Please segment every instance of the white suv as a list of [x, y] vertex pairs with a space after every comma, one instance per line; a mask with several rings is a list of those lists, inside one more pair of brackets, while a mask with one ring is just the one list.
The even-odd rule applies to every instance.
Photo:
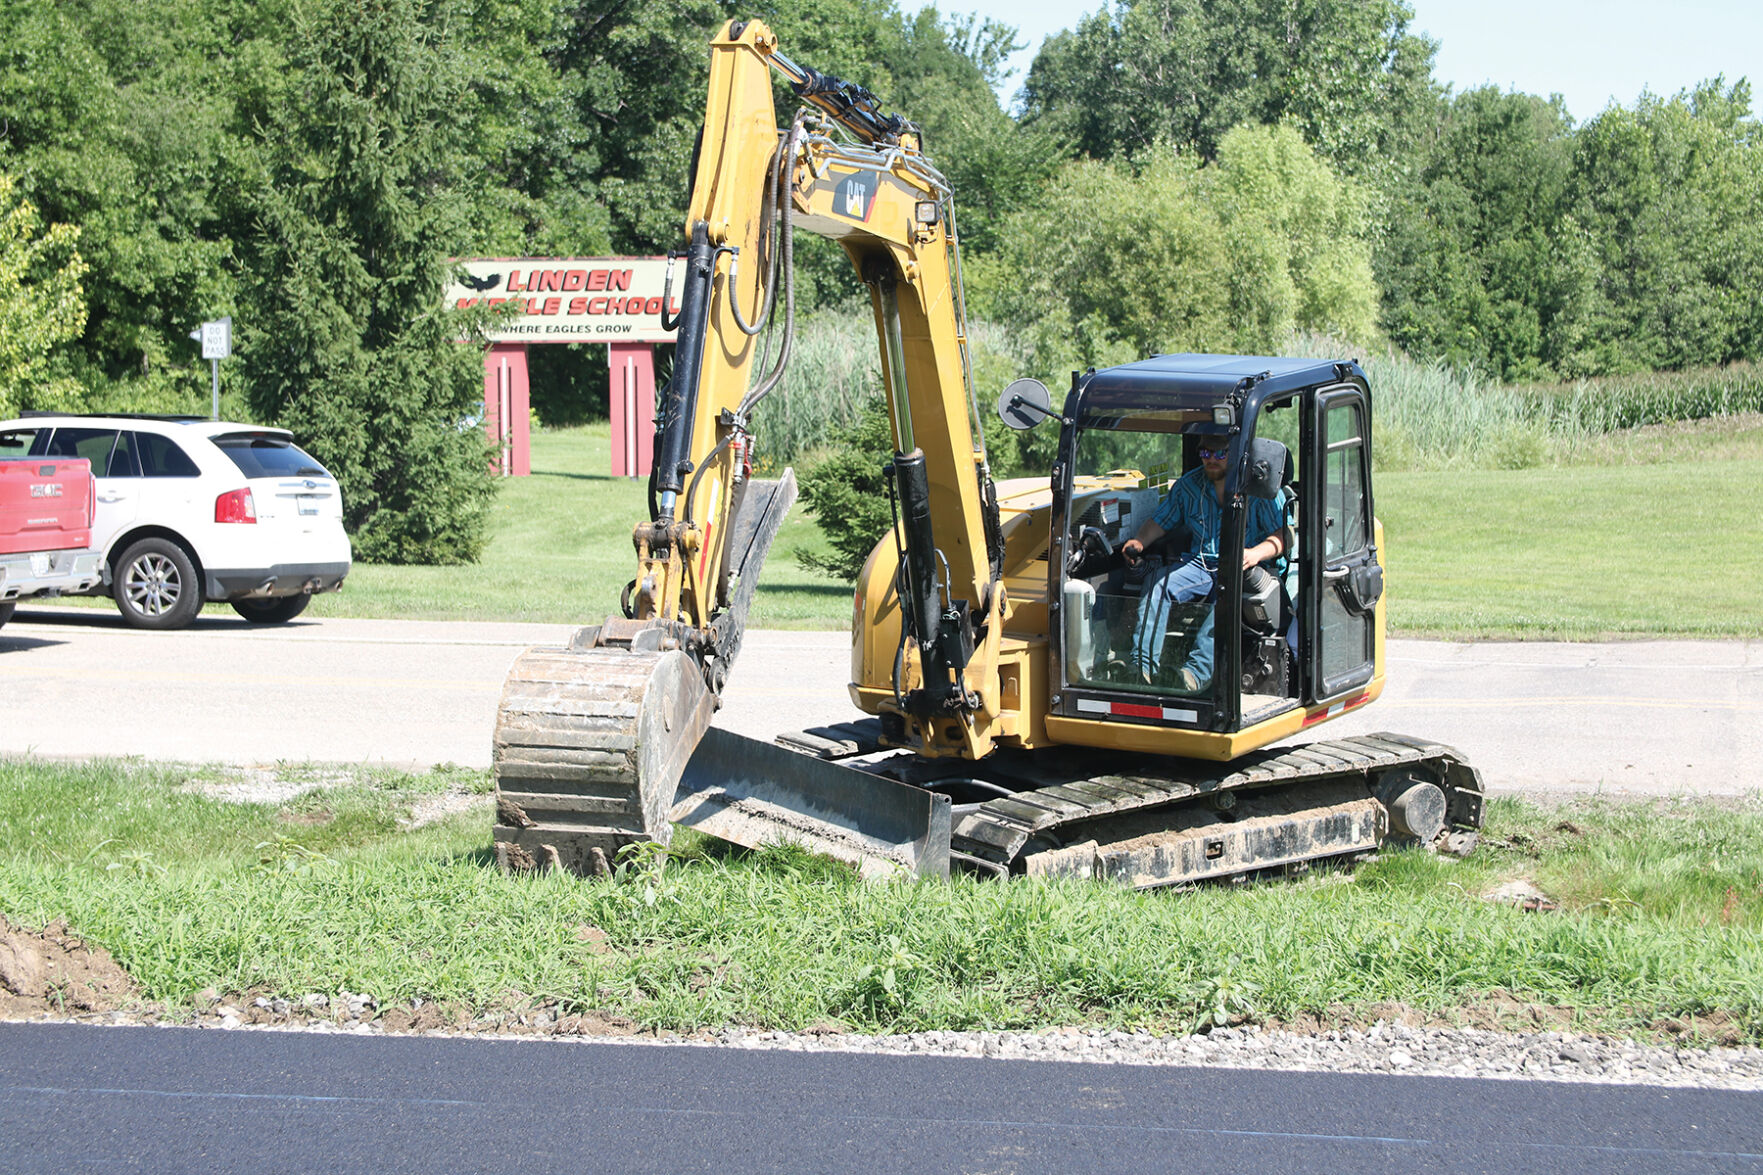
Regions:
[[195, 418], [127, 415], [91, 416], [42, 413], [0, 422], [0, 457], [84, 457], [90, 462], [97, 492], [91, 543], [103, 556], [104, 581], [87, 594], [110, 594], [127, 623], [139, 628], [172, 629], [189, 625], [206, 600], [229, 602], [241, 616], [255, 623], [282, 623], [301, 614], [313, 593], [337, 590], [351, 568], [351, 549], [344, 529], [337, 481], [281, 429]]

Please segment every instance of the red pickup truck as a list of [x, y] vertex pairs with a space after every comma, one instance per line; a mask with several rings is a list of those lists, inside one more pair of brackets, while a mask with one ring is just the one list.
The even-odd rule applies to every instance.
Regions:
[[94, 506], [94, 484], [88, 460], [69, 458], [0, 459], [0, 626], [11, 618], [17, 599], [89, 590], [101, 580], [100, 553], [91, 548], [91, 528]]

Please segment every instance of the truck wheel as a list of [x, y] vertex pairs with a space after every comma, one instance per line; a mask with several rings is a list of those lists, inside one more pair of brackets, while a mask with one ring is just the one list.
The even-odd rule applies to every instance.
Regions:
[[4, 626], [7, 621], [9, 621], [15, 610], [16, 605], [15, 601], [0, 602], [0, 626]]
[[265, 599], [242, 599], [231, 601], [231, 607], [242, 617], [253, 624], [278, 624], [290, 621], [305, 611], [311, 598], [308, 594], [298, 594], [285, 597]]
[[113, 579], [113, 596], [123, 618], [131, 627], [154, 630], [180, 629], [190, 624], [203, 604], [203, 593], [192, 560], [182, 547], [166, 539], [149, 537], [132, 544], [118, 561]]

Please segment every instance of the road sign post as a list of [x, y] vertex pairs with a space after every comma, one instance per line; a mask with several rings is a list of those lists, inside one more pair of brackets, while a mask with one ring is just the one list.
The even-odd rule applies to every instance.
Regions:
[[200, 343], [202, 357], [211, 361], [212, 393], [212, 418], [218, 421], [219, 413], [218, 361], [223, 358], [230, 357], [231, 351], [232, 319], [228, 316], [218, 320], [205, 322], [188, 336]]

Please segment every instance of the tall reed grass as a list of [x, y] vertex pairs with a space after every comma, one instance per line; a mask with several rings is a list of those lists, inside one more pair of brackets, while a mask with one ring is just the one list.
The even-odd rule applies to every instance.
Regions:
[[1474, 368], [1418, 361], [1389, 347], [1366, 349], [1323, 336], [1300, 336], [1287, 341], [1288, 354], [1321, 358], [1358, 357], [1370, 381], [1377, 424], [1373, 458], [1379, 470], [1424, 470], [1468, 467], [1516, 469], [1566, 463], [1610, 434], [1642, 426], [1763, 411], [1763, 370], [1748, 364], [1681, 372], [1666, 372], [1523, 386], [1503, 386]]
[[[1300, 335], [1286, 340], [1285, 353], [1306, 358], [1359, 358], [1370, 379], [1377, 421], [1376, 462], [1379, 470], [1422, 470], [1456, 468], [1531, 468], [1569, 461], [1608, 435], [1643, 426], [1763, 411], [1763, 369], [1751, 363], [1682, 372], [1663, 372], [1523, 386], [1506, 386], [1472, 367], [1416, 360], [1387, 346], [1367, 348], [1326, 336]], [[880, 368], [873, 322], [865, 312], [823, 312], [799, 321], [785, 384], [754, 413], [760, 460], [770, 468], [812, 460], [829, 445], [833, 427], [853, 420], [868, 400], [880, 396]], [[1025, 343], [1008, 324], [970, 322], [970, 351], [982, 422], [991, 433], [996, 393], [1032, 366]], [[1019, 454], [995, 452], [994, 467], [1009, 469]]]
[[[873, 320], [866, 311], [850, 312], [827, 311], [799, 320], [784, 383], [753, 414], [758, 459], [770, 470], [812, 458], [831, 443], [832, 430], [857, 418], [865, 403], [882, 395], [878, 344]], [[990, 428], [997, 392], [1024, 370], [1024, 348], [1011, 331], [993, 323], [969, 322], [969, 352], [983, 425]]]
[[1581, 380], [1562, 384], [1527, 385], [1518, 389], [1553, 414], [1577, 420], [1595, 432], [1607, 432], [1677, 421], [1697, 420], [1763, 411], [1763, 368], [1746, 362], [1722, 367], [1676, 372], [1653, 372]]

